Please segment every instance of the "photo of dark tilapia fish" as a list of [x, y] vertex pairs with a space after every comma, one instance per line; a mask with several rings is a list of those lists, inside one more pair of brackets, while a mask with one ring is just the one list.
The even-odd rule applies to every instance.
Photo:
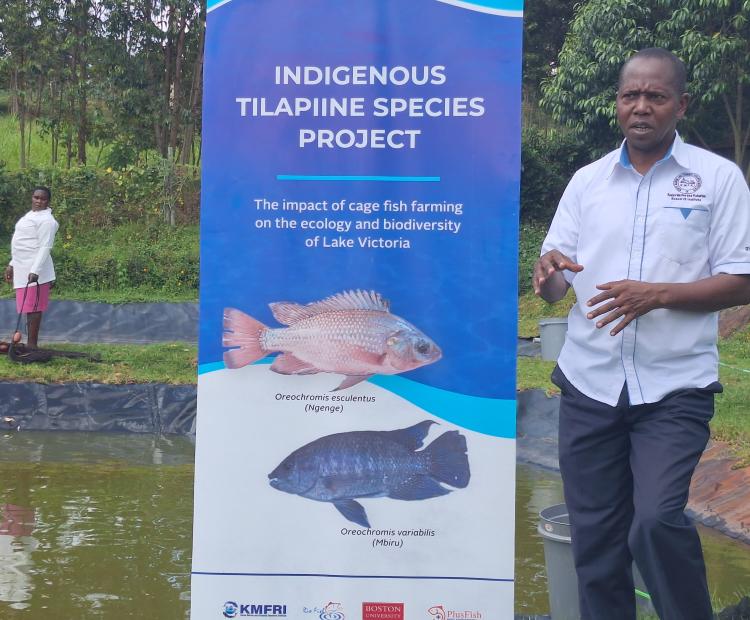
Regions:
[[468, 487], [470, 476], [466, 439], [457, 431], [449, 431], [442, 434], [425, 448], [419, 451], [434, 421], [427, 420], [407, 428], [391, 431], [355, 431], [324, 436], [292, 452], [268, 475], [272, 488], [314, 500], [332, 503], [346, 519], [366, 528], [370, 526], [364, 507], [354, 499], [383, 497], [410, 501], [427, 499], [448, 494], [452, 490], [441, 485], [446, 484], [456, 488]]
[[291, 302], [276, 302], [269, 305], [275, 319], [287, 328], [270, 328], [237, 309], [225, 308], [223, 318], [224, 331], [222, 342], [223, 347], [239, 347], [225, 352], [223, 356], [226, 367], [231, 369], [243, 367], [276, 352], [281, 352], [270, 367], [272, 371], [282, 374], [314, 374], [322, 372], [343, 374], [347, 376], [335, 390], [348, 388], [376, 374], [398, 374], [435, 362], [442, 357], [441, 349], [429, 338], [409, 322], [391, 313], [389, 302], [373, 291], [354, 290], [334, 295], [321, 301], [303, 305]]

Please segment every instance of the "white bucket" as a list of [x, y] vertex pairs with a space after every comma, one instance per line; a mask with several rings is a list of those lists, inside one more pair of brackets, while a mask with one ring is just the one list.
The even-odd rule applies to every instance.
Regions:
[[567, 318], [560, 317], [554, 318], [539, 319], [541, 349], [541, 356], [543, 360], [553, 361], [557, 360], [565, 340], [567, 329]]

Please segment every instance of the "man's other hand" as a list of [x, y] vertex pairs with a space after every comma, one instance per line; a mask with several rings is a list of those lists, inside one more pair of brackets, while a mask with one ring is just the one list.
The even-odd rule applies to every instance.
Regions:
[[620, 318], [623, 318], [609, 333], [613, 336], [621, 331], [636, 318], [645, 314], [654, 309], [659, 307], [657, 292], [652, 283], [630, 280], [621, 280], [597, 285], [597, 289], [604, 291], [587, 301], [587, 306], [591, 307], [602, 304], [586, 314], [589, 320], [607, 314], [595, 324], [597, 328], [601, 328]]
[[4, 273], [4, 279], [6, 283], [12, 284], [13, 280], [13, 267], [12, 265], [8, 265], [5, 270]]

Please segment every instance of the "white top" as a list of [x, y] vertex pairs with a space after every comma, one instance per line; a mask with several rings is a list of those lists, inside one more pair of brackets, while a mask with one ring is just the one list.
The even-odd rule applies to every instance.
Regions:
[[568, 333], [558, 363], [567, 378], [584, 394], [598, 401], [614, 406], [626, 381], [631, 404], [654, 403], [678, 388], [705, 387], [718, 379], [718, 314], [662, 309], [654, 310], [636, 319], [614, 337], [609, 332], [620, 319], [600, 329], [585, 314], [592, 309], [584, 304], [600, 292], [595, 285], [624, 279], [674, 283], [693, 282], [719, 273], [750, 274], [750, 192], [738, 167], [730, 161], [702, 149], [683, 143], [678, 134], [669, 153], [643, 176], [631, 166], [625, 145], [576, 172], [563, 194], [541, 252], [557, 249], [585, 268], [580, 273], [562, 272], [574, 289], [578, 301], [568, 316]]
[[38, 283], [43, 284], [55, 279], [54, 265], [50, 254], [59, 225], [53, 216], [51, 210], [48, 208], [41, 211], [30, 211], [20, 218], [16, 224], [11, 243], [11, 255], [12, 259], [10, 263], [13, 267], [13, 288], [24, 288], [28, 282], [28, 273], [35, 273], [39, 276]]

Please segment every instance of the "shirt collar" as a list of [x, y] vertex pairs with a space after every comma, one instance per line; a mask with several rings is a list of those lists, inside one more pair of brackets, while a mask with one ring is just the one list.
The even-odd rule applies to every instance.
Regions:
[[[679, 166], [683, 168], [687, 168], [687, 155], [685, 145], [678, 132], [675, 132], [675, 138], [667, 153], [656, 164], [660, 163], [672, 157]], [[629, 158], [626, 146], [627, 140], [623, 140], [614, 160], [608, 176], [611, 176], [618, 164], [624, 169], [634, 169]]]

